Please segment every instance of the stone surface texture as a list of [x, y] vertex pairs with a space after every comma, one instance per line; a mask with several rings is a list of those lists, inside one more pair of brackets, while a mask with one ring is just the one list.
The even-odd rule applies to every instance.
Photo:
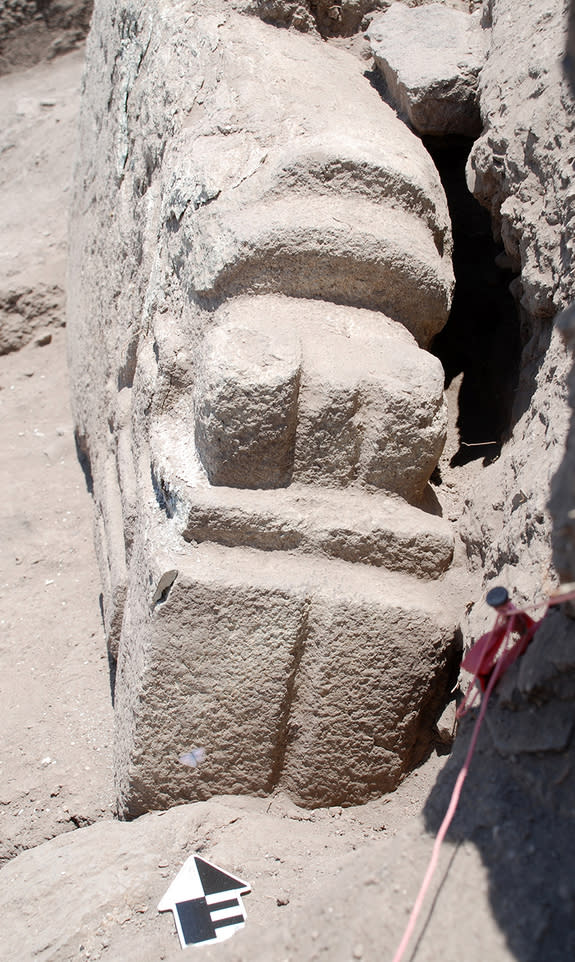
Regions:
[[471, 609], [469, 623], [464, 633], [468, 639], [478, 636], [492, 621], [492, 612], [481, 599], [489, 588], [498, 584], [505, 585], [518, 603], [542, 602], [558, 582], [551, 551], [552, 522], [548, 507], [551, 482], [562, 461], [569, 420], [566, 385], [570, 366], [570, 359], [558, 331], [547, 324], [539, 332], [534, 334], [524, 350], [524, 368], [518, 387], [513, 434], [494, 463], [484, 466], [480, 462], [468, 472], [468, 486], [460, 516], [460, 533], [466, 548], [471, 579], [476, 579], [475, 603]]
[[481, 25], [479, 11], [473, 15], [461, 8], [432, 4], [411, 8], [396, 2], [385, 13], [374, 16], [369, 25], [368, 36], [376, 65], [386, 82], [388, 95], [393, 104], [419, 134], [441, 136], [452, 134], [475, 137], [481, 130], [478, 96], [478, 83], [486, 52], [486, 37]]
[[[570, 415], [567, 397], [567, 378], [571, 363], [570, 353], [552, 320], [556, 312], [575, 297], [572, 264], [573, 234], [572, 169], [574, 108], [567, 81], [561, 74], [561, 59], [566, 43], [566, 5], [560, 0], [524, 1], [519, 17], [516, 5], [496, 0], [484, 8], [484, 23], [491, 26], [488, 59], [481, 75], [480, 96], [485, 129], [471, 151], [467, 181], [480, 201], [491, 210], [495, 230], [499, 231], [518, 276], [512, 286], [519, 303], [524, 345], [510, 435], [499, 460], [471, 476], [460, 529], [472, 568], [486, 587], [502, 582], [524, 602], [542, 599], [558, 580], [551, 557], [551, 519], [548, 508], [550, 483], [562, 460]], [[491, 619], [487, 607], [479, 603], [471, 613], [470, 636], [477, 635]]]
[[516, 4], [511, 0], [493, 0], [485, 6], [484, 23], [490, 30], [490, 43], [487, 61], [481, 74], [480, 99], [484, 130], [474, 146], [469, 160], [468, 183], [475, 196], [490, 209], [495, 230], [499, 232], [515, 271], [520, 273], [520, 288], [517, 293], [525, 310], [533, 317], [550, 318], [568, 305], [573, 296], [573, 273], [575, 212], [573, 186], [575, 109], [567, 81], [562, 72], [562, 59], [566, 47], [567, 0], [532, 0], [522, 3], [522, 15], [518, 18]]
[[[195, 851], [249, 880], [254, 891], [245, 899], [249, 924], [231, 942], [204, 951], [205, 957], [236, 962], [326, 958], [338, 962], [391, 958], [428, 862], [432, 839], [421, 831], [420, 805], [439, 769], [434, 754], [391, 794], [358, 807], [305, 810], [294, 806], [279, 792], [268, 798], [229, 797], [183, 806], [123, 824], [113, 822], [73, 831], [99, 813], [93, 809], [106, 777], [107, 679], [99, 671], [98, 629], [85, 554], [82, 497], [71, 466], [72, 440], [62, 393], [61, 331], [39, 351], [33, 345], [2, 358], [7, 539], [3, 573], [3, 728], [2, 856], [11, 857], [23, 846], [38, 845], [0, 870], [3, 935], [0, 957], [14, 962], [111, 959], [144, 962], [182, 958], [171, 916], [157, 914], [157, 903], [187, 856]], [[554, 611], [493, 698], [435, 882], [408, 954], [422, 960], [562, 962], [575, 956], [573, 699], [575, 688], [573, 621]], [[178, 520], [181, 551], [199, 546], [197, 573], [184, 561], [181, 580], [167, 531], [167, 561], [152, 572], [148, 601], [159, 613], [193, 577], [202, 596], [210, 595], [210, 579], [248, 595], [240, 574], [241, 558], [279, 553], [308, 565], [345, 549], [354, 571], [386, 569], [385, 583], [397, 585], [418, 559], [428, 583], [450, 560], [450, 530], [437, 518], [382, 490], [376, 504], [342, 484], [318, 500], [314, 486], [241, 490], [222, 485], [197, 484], [158, 467], [160, 458], [179, 458], [176, 432], [163, 455], [158, 438], [152, 443], [158, 478], [165, 481], [165, 510], [185, 508]], [[514, 442], [507, 445], [497, 465], [454, 468], [451, 475], [478, 503], [498, 505], [499, 522], [493, 527], [488, 510], [475, 543], [494, 579], [503, 570], [510, 589], [519, 581], [530, 602], [548, 563], [547, 522], [537, 515], [547, 477], [557, 459], [566, 419], [562, 381], [568, 356], [555, 332], [524, 314], [533, 337], [526, 353]], [[573, 445], [569, 437], [566, 457], [554, 483], [555, 564], [562, 580], [572, 580]], [[427, 832], [436, 832], [469, 744], [473, 717], [460, 728], [453, 753], [439, 778], [425, 812]], [[296, 358], [305, 358], [287, 334], [267, 357], [283, 386], [291, 384]], [[275, 609], [293, 617], [297, 605], [275, 590], [280, 569], [268, 563], [259, 575]], [[53, 180], [67, 143], [56, 126], [48, 139], [53, 153], [43, 159]], [[19, 95], [44, 100], [49, 71], [41, 70], [19, 87]], [[134, 433], [123, 433], [116, 452], [126, 489]], [[44, 231], [42, 205], [27, 195], [28, 232]], [[111, 428], [131, 411], [124, 393]], [[559, 321], [570, 345], [572, 311]], [[2, 185], [6, 210], [13, 202], [9, 177]], [[234, 317], [226, 315], [223, 334], [235, 337]], [[224, 552], [238, 552], [238, 566], [220, 561]], [[9, 77], [2, 80], [7, 102], [15, 99]], [[320, 619], [310, 603], [310, 620], [316, 638]], [[46, 845], [37, 844], [50, 833], [70, 833]], [[365, 756], [364, 731], [356, 740], [360, 762]], [[263, 337], [259, 321], [245, 342]], [[439, 723], [449, 739], [448, 708]], [[206, 645], [194, 652], [204, 670]], [[53, 757], [39, 765], [45, 743]], [[513, 14], [519, 18], [528, 9], [517, 2]], [[242, 363], [231, 366], [236, 386]], [[348, 782], [347, 759], [337, 759]], [[339, 658], [341, 637], [335, 636], [334, 653]], [[213, 702], [220, 718], [227, 705]], [[187, 770], [192, 784], [202, 773]], [[270, 386], [260, 371], [262, 391]], [[95, 697], [94, 677], [103, 690]], [[134, 552], [142, 547], [134, 533]]]
[[[373, 14], [389, 9], [398, 0], [247, 0], [243, 7], [249, 11], [256, 14], [266, 22], [306, 32], [317, 33], [326, 38], [348, 38], [367, 26]], [[402, 4], [409, 8], [435, 4], [472, 12], [481, 7], [482, 0], [401, 0]]]
[[251, 0], [248, 9], [256, 13], [266, 22], [289, 27], [305, 32], [317, 32], [326, 37], [346, 37], [355, 33], [359, 28], [365, 15], [372, 11], [386, 6], [389, 0]]
[[[424, 348], [447, 319], [453, 283], [449, 217], [437, 172], [422, 145], [372, 89], [359, 59], [316, 38], [277, 28], [226, 4], [125, 4], [97, 3], [88, 49], [71, 241], [69, 339], [78, 443], [93, 481], [105, 620], [112, 654], [118, 655], [116, 768], [120, 810], [127, 815], [223, 791], [263, 793], [281, 784], [305, 804], [359, 801], [393, 787], [426, 750], [449, 681], [454, 642], [453, 592], [443, 582], [453, 551], [453, 536], [427, 484], [444, 446], [446, 423], [442, 367]], [[209, 760], [192, 782], [177, 759], [192, 743], [205, 745]]]

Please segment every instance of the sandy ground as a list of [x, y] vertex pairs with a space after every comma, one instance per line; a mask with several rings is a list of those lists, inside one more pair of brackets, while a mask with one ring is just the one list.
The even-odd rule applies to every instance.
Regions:
[[0, 560], [0, 722], [2, 730], [0, 749], [0, 857], [9, 857], [19, 850], [112, 812], [111, 759], [112, 714], [105, 649], [98, 602], [98, 575], [92, 551], [91, 504], [76, 457], [67, 393], [64, 332], [58, 331], [48, 346], [29, 345], [20, 352], [0, 358], [0, 405], [3, 447], [0, 482], [5, 493], [0, 508], [3, 548]]
[[[99, 580], [92, 548], [92, 505], [75, 452], [66, 373], [65, 336], [57, 311], [36, 317], [32, 340], [22, 350], [0, 356], [1, 483], [4, 494], [0, 508], [2, 543], [0, 561], [0, 859], [4, 859], [57, 834], [112, 814], [111, 750], [112, 720], [107, 663], [99, 607]], [[65, 282], [66, 209], [73, 164], [73, 150], [82, 61], [79, 53], [0, 79], [0, 125], [2, 141], [0, 160], [0, 297], [10, 291], [62, 288]], [[15, 313], [1, 320], [12, 326], [23, 320]]]

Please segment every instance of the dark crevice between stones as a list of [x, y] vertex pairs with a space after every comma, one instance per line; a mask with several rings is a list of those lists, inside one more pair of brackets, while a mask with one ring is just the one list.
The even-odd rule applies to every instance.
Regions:
[[173, 518], [176, 512], [178, 504], [176, 495], [171, 492], [167, 483], [161, 477], [157, 475], [153, 466], [150, 467], [152, 485], [158, 506], [166, 515], [168, 519]]
[[266, 791], [270, 795], [278, 786], [284, 771], [286, 754], [290, 743], [297, 735], [298, 727], [292, 720], [292, 711], [297, 690], [299, 672], [309, 633], [309, 617], [311, 605], [311, 598], [306, 598], [303, 607], [299, 626], [292, 655], [292, 663], [280, 712], [277, 741], [272, 769]]
[[483, 458], [486, 465], [498, 458], [503, 443], [511, 434], [513, 404], [518, 383], [522, 345], [519, 314], [509, 287], [515, 275], [507, 268], [504, 250], [493, 239], [490, 215], [471, 194], [465, 181], [465, 166], [473, 141], [467, 138], [459, 137], [440, 138], [424, 137], [423, 142], [437, 167], [447, 198], [452, 225], [454, 244], [453, 262], [456, 284], [451, 312], [445, 328], [434, 338], [430, 350], [442, 363], [445, 370], [447, 388], [456, 376], [463, 374], [459, 395], [458, 429], [459, 433], [459, 448], [451, 460], [452, 467]]
[[[115, 706], [115, 691], [117, 671], [117, 659], [108, 645], [107, 649], [108, 671], [108, 678], [112, 708]], [[100, 592], [98, 600], [102, 625], [105, 635], [106, 633], [106, 627], [104, 607], [104, 597], [102, 592]]]
[[91, 461], [89, 454], [88, 443], [86, 437], [77, 430], [74, 431], [74, 439], [77, 459], [82, 470], [87, 490], [90, 495], [93, 495], [94, 488]]

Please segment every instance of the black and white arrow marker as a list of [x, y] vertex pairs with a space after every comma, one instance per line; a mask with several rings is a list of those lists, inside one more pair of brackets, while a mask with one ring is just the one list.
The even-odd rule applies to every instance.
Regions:
[[201, 857], [193, 855], [185, 863], [158, 905], [159, 912], [172, 911], [182, 948], [192, 945], [201, 945], [221, 941], [230, 937], [245, 925], [246, 915], [241, 896], [251, 892], [249, 884], [219, 868]]

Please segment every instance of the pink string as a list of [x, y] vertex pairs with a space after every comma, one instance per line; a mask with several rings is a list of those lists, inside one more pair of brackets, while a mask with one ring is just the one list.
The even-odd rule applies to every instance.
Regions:
[[[421, 909], [438, 862], [441, 847], [457, 808], [462, 788], [473, 756], [482, 722], [484, 718], [489, 698], [501, 672], [501, 662], [498, 661], [489, 680], [488, 685], [482, 699], [480, 711], [476, 721], [467, 754], [461, 770], [456, 780], [449, 805], [435, 840], [430, 861], [400, 944], [391, 962], [401, 962], [408, 944], [412, 936]], [[508, 630], [505, 639], [505, 644], [510, 634]]]
[[[500, 607], [495, 624], [489, 634], [487, 646], [488, 651], [497, 630], [501, 625], [502, 620], [506, 621], [505, 633], [499, 647], [498, 655], [482, 699], [479, 714], [476, 720], [466, 758], [456, 780], [448, 808], [434, 842], [431, 858], [403, 936], [392, 962], [401, 962], [413, 932], [438, 862], [440, 850], [458, 805], [463, 785], [468, 772], [491, 693], [497, 681], [511, 662], [508, 653], [513, 661], [516, 656], [508, 646], [509, 639], [515, 627], [516, 616], [530, 609], [515, 609], [510, 603]], [[546, 608], [568, 601], [575, 600], [575, 592], [569, 584], [563, 592], [559, 591], [549, 597], [546, 603]], [[471, 707], [472, 693], [476, 693], [477, 674], [471, 682], [456, 716], [460, 717]], [[526, 642], [530, 641], [541, 621], [533, 624], [524, 635]]]

